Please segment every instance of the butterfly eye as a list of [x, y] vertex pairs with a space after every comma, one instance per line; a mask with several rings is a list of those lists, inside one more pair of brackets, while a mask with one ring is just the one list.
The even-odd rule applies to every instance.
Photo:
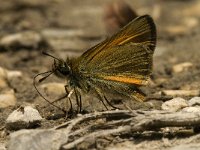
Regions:
[[69, 75], [70, 72], [68, 67], [61, 67], [57, 70], [63, 75]]

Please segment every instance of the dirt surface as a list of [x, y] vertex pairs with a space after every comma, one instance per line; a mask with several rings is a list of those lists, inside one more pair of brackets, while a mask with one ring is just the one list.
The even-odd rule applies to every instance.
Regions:
[[[46, 129], [62, 123], [65, 121], [61, 111], [52, 106], [47, 106], [47, 104], [37, 93], [33, 85], [33, 77], [38, 73], [50, 70], [53, 62], [52, 58], [47, 57], [41, 54], [42, 49], [57, 57], [65, 59], [68, 57], [79, 56], [86, 50], [93, 45], [99, 42], [109, 34], [105, 28], [105, 22], [103, 19], [105, 6], [115, 1], [112, 0], [103, 0], [99, 1], [87, 0], [62, 1], [54, 0], [34, 0], [28, 1], [24, 0], [10, 1], [5, 1], [1, 0], [0, 11], [0, 67], [12, 71], [19, 71], [23, 74], [6, 79], [7, 86], [1, 86], [0, 92], [5, 94], [5, 91], [13, 90], [17, 101], [15, 105], [0, 109], [0, 142], [5, 144], [9, 137], [9, 131], [4, 132], [5, 121], [9, 114], [14, 110], [20, 106], [29, 105], [35, 106], [46, 119], [39, 128]], [[154, 64], [152, 78], [149, 86], [142, 89], [150, 96], [158, 94], [158, 98], [154, 98], [144, 104], [128, 100], [124, 100], [132, 109], [159, 109], [163, 101], [168, 100], [174, 96], [167, 96], [163, 99], [159, 97], [164, 90], [186, 90], [188, 91], [200, 89], [200, 49], [199, 51], [200, 43], [200, 16], [199, 12], [200, 8], [200, 2], [197, 0], [143, 0], [137, 1], [127, 0], [127, 2], [138, 15], [149, 14], [154, 18], [157, 28], [158, 41], [154, 56]], [[149, 133], [132, 137], [131, 135], [107, 137], [107, 139], [100, 139], [101, 149], [114, 147], [123, 148], [128, 148], [136, 146], [139, 149], [166, 149], [172, 146], [186, 143], [192, 134], [187, 134], [181, 135], [173, 133], [160, 133], [154, 134]], [[83, 113], [106, 110], [104, 107], [92, 93], [88, 95], [83, 95]], [[50, 89], [46, 88], [46, 94], [53, 99], [62, 93], [63, 88], [59, 86], [62, 91], [57, 91], [51, 85]], [[8, 36], [14, 36], [21, 33], [24, 37], [26, 31], [30, 36], [30, 40], [26, 37], [20, 39], [20, 41], [12, 41]], [[52, 76], [41, 84], [58, 82], [64, 84], [65, 80], [60, 80]], [[120, 98], [115, 95], [110, 95], [111, 99], [117, 103]], [[183, 95], [180, 96], [188, 100], [192, 97], [200, 95]], [[177, 64], [184, 64], [182, 63], [190, 64], [179, 66], [177, 72]], [[41, 93], [45, 92], [45, 88], [41, 89]], [[3, 41], [5, 37], [10, 42]]]

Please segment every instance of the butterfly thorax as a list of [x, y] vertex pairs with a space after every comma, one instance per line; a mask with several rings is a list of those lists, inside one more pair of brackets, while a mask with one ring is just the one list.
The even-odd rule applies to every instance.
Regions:
[[71, 87], [73, 88], [77, 87], [82, 89], [83, 87], [81, 83], [82, 83], [82, 78], [77, 66], [76, 62], [77, 62], [75, 58], [71, 58], [70, 60], [68, 57], [66, 61], [62, 60], [54, 60], [54, 63], [52, 67], [52, 70], [56, 76], [60, 78], [64, 78], [67, 79], [68, 82]]

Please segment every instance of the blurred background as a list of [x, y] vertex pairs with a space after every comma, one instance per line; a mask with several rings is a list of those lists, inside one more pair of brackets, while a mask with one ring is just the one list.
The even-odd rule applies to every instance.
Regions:
[[[157, 44], [154, 56], [153, 68], [153, 72], [149, 86], [143, 89], [147, 95], [150, 95], [150, 100], [147, 104], [148, 108], [159, 109], [164, 101], [178, 96], [187, 99], [200, 95], [200, 0], [122, 0], [62, 0], [0, 0], [0, 114], [0, 128], [4, 126], [6, 117], [15, 109], [24, 104], [43, 104], [44, 102], [33, 87], [33, 77], [37, 74], [51, 69], [53, 59], [41, 54], [41, 51], [45, 51], [59, 58], [65, 59], [68, 57], [75, 57], [79, 56], [90, 47], [110, 36], [137, 16], [148, 14], [154, 19], [157, 29]], [[65, 93], [63, 80], [51, 78], [49, 84], [44, 84], [39, 88], [49, 96], [52, 95], [61, 95]], [[89, 112], [97, 109], [94, 107], [99, 107], [98, 103], [93, 102], [92, 105], [87, 100], [83, 100], [86, 106], [82, 106]], [[54, 125], [47, 122], [45, 128]], [[47, 110], [47, 115], [51, 114], [51, 110]], [[2, 138], [2, 142], [6, 140], [6, 136]], [[139, 104], [132, 107], [140, 108]], [[95, 108], [87, 109], [92, 106]]]
[[[148, 95], [162, 95], [164, 90], [186, 90], [190, 94], [180, 95], [184, 97], [199, 95], [200, 81], [200, 49], [200, 30], [199, 26], [200, 12], [200, 0], [194, 0], [126, 0], [122, 1], [112, 0], [103, 0], [99, 1], [89, 0], [31, 0], [17, 0], [13, 1], [9, 0], [0, 0], [0, 62], [1, 72], [0, 89], [2, 94], [9, 93], [13, 99], [11, 103], [0, 105], [0, 108], [6, 108], [9, 106], [14, 106], [18, 103], [27, 102], [34, 102], [39, 97], [32, 85], [33, 76], [40, 72], [43, 72], [50, 69], [52, 64], [52, 59], [41, 54], [41, 51], [46, 51], [59, 58], [75, 57], [80, 55], [89, 48], [110, 36], [117, 31], [135, 17], [147, 14], [151, 15], [154, 20], [157, 27], [157, 45], [154, 56], [154, 65], [152, 77], [149, 87], [151, 88], [145, 89]], [[175, 96], [164, 93], [168, 96]]]

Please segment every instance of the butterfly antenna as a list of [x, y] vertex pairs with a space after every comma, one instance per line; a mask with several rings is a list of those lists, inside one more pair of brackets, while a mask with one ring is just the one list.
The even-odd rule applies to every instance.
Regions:
[[40, 73], [38, 74], [34, 77], [33, 82], [34, 87], [40, 96], [47, 102], [58, 109], [64, 112], [65, 114], [66, 112], [66, 111], [54, 104], [52, 103], [54, 102], [51, 102], [40, 93], [36, 85], [36, 78], [41, 75], [48, 74], [46, 76], [39, 80], [39, 82], [41, 82], [51, 75], [53, 72], [51, 71], [46, 71], [48, 72]]
[[[49, 74], [40, 79], [39, 79], [38, 83], [39, 81], [39, 83], [43, 81], [50, 76], [53, 72], [49, 71]], [[46, 73], [48, 73], [47, 71]], [[43, 73], [42, 72], [42, 74], [43, 74]], [[40, 73], [40, 75], [41, 75], [41, 74]]]
[[57, 58], [56, 57], [52, 55], [47, 53], [48, 52], [42, 51], [42, 54], [53, 58], [59, 61], [63, 61], [61, 59]]

